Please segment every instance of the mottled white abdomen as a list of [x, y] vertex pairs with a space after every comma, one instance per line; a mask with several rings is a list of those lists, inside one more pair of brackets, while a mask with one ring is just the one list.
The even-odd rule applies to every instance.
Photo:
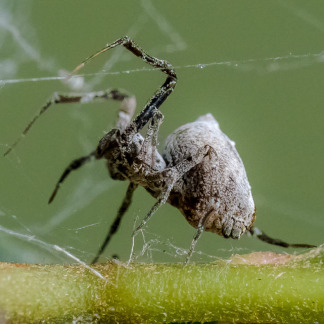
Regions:
[[220, 129], [218, 123], [210, 113], [199, 118], [194, 122], [186, 124], [180, 127], [167, 137], [163, 154], [168, 167], [175, 166], [184, 159], [195, 156], [199, 148], [209, 146], [210, 150], [203, 160], [184, 175], [176, 184], [170, 194], [168, 201], [180, 210], [191, 225], [197, 228], [200, 220], [208, 214], [204, 227], [205, 231], [215, 232], [226, 237], [239, 238], [245, 231], [251, 227], [255, 219], [255, 207], [250, 187], [243, 163], [235, 147], [235, 143], [228, 138]]

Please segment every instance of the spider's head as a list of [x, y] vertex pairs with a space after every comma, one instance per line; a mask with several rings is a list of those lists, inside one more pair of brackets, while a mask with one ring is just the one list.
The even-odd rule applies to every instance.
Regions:
[[99, 159], [104, 157], [107, 158], [107, 154], [108, 154], [108, 156], [110, 151], [114, 151], [118, 146], [118, 140], [116, 139], [120, 138], [120, 130], [118, 129], [113, 129], [105, 135], [99, 142], [96, 151], [96, 158]]
[[113, 129], [104, 136], [99, 142], [96, 152], [96, 159], [105, 158], [107, 161], [107, 165], [111, 178], [117, 180], [126, 180], [130, 178], [132, 171], [131, 167], [135, 159], [138, 155], [141, 149], [144, 140], [141, 134], [135, 133], [131, 138], [126, 134], [119, 129]]
[[120, 163], [118, 163], [121, 159], [122, 154], [120, 148], [120, 137], [121, 133], [119, 129], [113, 129], [105, 135], [99, 142], [96, 151], [96, 158], [98, 159], [105, 158], [107, 161], [107, 165], [111, 178], [117, 180], [126, 180], [127, 178], [122, 170], [118, 170], [120, 169]]

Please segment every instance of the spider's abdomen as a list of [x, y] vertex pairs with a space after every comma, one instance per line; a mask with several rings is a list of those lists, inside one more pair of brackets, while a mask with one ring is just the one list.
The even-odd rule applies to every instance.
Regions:
[[169, 197], [168, 202], [179, 209], [193, 227], [197, 228], [199, 221], [208, 214], [205, 226], [205, 231], [215, 232], [226, 237], [239, 238], [245, 231], [251, 227], [255, 219], [255, 207], [250, 187], [243, 163], [232, 141], [221, 131], [217, 122], [210, 113], [199, 118], [195, 122], [183, 125], [177, 129], [167, 138], [163, 155], [168, 167], [175, 166], [183, 160], [196, 155], [199, 148], [206, 146], [211, 148], [202, 161], [186, 173], [175, 185]]

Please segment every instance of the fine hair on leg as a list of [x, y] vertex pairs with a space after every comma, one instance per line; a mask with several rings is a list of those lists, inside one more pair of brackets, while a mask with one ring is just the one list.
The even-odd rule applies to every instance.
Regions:
[[[79, 102], [90, 102], [100, 99], [121, 101], [121, 106], [119, 110], [118, 117], [117, 125], [122, 129], [127, 127], [134, 113], [136, 106], [136, 102], [134, 97], [129, 97], [129, 95], [114, 89], [115, 90], [109, 90], [97, 92], [89, 93], [81, 95], [73, 96], [75, 95], [54, 95], [52, 99], [42, 108], [37, 116], [30, 122], [25, 131], [27, 132], [31, 126], [42, 113], [52, 104], [64, 103]], [[97, 151], [94, 151], [88, 155], [78, 158], [72, 161], [69, 165], [64, 171], [57, 183], [53, 192], [51, 195], [48, 203], [50, 204], [54, 199], [61, 185], [70, 173], [71, 171], [79, 169], [82, 166], [87, 162], [93, 157], [100, 160], [101, 156], [96, 155]]]
[[129, 97], [129, 95], [120, 91], [116, 89], [111, 90], [109, 89], [104, 91], [92, 92], [81, 94], [64, 94], [54, 93], [51, 98], [39, 111], [28, 124], [25, 128], [21, 134], [17, 139], [7, 150], [4, 154], [4, 156], [8, 155], [19, 143], [27, 134], [31, 128], [41, 115], [45, 113], [52, 105], [60, 104], [77, 103], [86, 103], [99, 101], [106, 100], [113, 100], [122, 101]]
[[199, 222], [196, 233], [194, 236], [189, 249], [185, 262], [185, 264], [188, 264], [191, 258], [198, 240], [203, 232], [205, 228], [205, 226], [209, 217], [214, 210], [215, 209], [211, 209], [204, 217], [199, 220]]
[[149, 220], [158, 209], [161, 206], [166, 202], [175, 183], [187, 172], [201, 162], [204, 157], [209, 154], [210, 150], [214, 150], [208, 145], [207, 145], [199, 149], [196, 154], [185, 159], [176, 165], [170, 168], [164, 170], [160, 172], [155, 172], [147, 176], [153, 183], [157, 178], [164, 179], [166, 186], [162, 189], [157, 201], [148, 213], [144, 218], [138, 227], [134, 231], [132, 236], [134, 237], [137, 233]]
[[299, 243], [288, 243], [279, 239], [276, 239], [269, 236], [262, 231], [260, 230], [256, 227], [252, 227], [249, 231], [253, 237], [254, 236], [255, 236], [260, 240], [266, 243], [273, 245], [280, 246], [286, 248], [290, 248], [288, 247], [295, 248], [313, 248], [317, 247], [314, 245]]
[[123, 46], [129, 51], [136, 56], [142, 59], [143, 61], [151, 66], [161, 70], [161, 71], [167, 75], [167, 77], [165, 81], [159, 89], [155, 93], [153, 96], [147, 103], [141, 112], [130, 126], [137, 132], [143, 128], [148, 122], [152, 118], [154, 109], [158, 109], [167, 98], [173, 91], [176, 85], [177, 77], [175, 72], [171, 64], [169, 64], [166, 60], [162, 60], [154, 57], [145, 52], [144, 50], [132, 41], [127, 35], [121, 38], [110, 44], [108, 44], [102, 49], [94, 54], [90, 56], [86, 59], [73, 70], [71, 74], [75, 73], [82, 68], [94, 58], [99, 55], [105, 52], [118, 46]]
[[128, 186], [127, 191], [121, 205], [119, 209], [116, 217], [114, 221], [110, 227], [109, 231], [105, 239], [97, 253], [95, 257], [92, 261], [91, 264], [95, 264], [103, 253], [105, 249], [108, 245], [110, 241], [113, 236], [117, 231], [120, 225], [122, 218], [127, 211], [130, 206], [132, 202], [132, 197], [134, 192], [138, 186], [139, 185], [133, 184], [135, 183], [130, 182]]
[[91, 158], [96, 156], [96, 151], [95, 151], [91, 153], [90, 154], [80, 158], [73, 160], [70, 164], [64, 171], [57, 183], [54, 190], [51, 195], [48, 202], [50, 205], [54, 199], [61, 185], [69, 174], [70, 174], [70, 172], [78, 169], [90, 160]]

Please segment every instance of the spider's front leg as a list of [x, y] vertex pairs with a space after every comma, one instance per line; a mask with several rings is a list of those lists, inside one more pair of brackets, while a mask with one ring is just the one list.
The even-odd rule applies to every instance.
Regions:
[[155, 93], [151, 99], [147, 103], [139, 115], [135, 119], [131, 126], [136, 133], [140, 130], [147, 124], [154, 114], [154, 110], [159, 108], [167, 98], [173, 91], [176, 85], [177, 80], [177, 76], [175, 71], [172, 65], [165, 60], [159, 59], [148, 54], [132, 40], [127, 36], [121, 38], [110, 44], [107, 44], [104, 48], [92, 55], [86, 59], [73, 70], [72, 74], [76, 72], [82, 68], [93, 59], [99, 55], [114, 48], [118, 46], [122, 46], [124, 47], [133, 54], [138, 57], [151, 66], [160, 70], [168, 76], [165, 81]]
[[[4, 156], [8, 155], [18, 144], [27, 134], [31, 128], [38, 119], [43, 114], [52, 106], [59, 104], [79, 103], [83, 103], [96, 102], [106, 100], [113, 100], [122, 101], [128, 100], [132, 98], [128, 94], [115, 89], [112, 90], [108, 89], [109, 90], [102, 91], [85, 93], [71, 94], [66, 94], [54, 93], [51, 98], [39, 111], [31, 121], [30, 121], [16, 141], [12, 144], [4, 154]], [[134, 113], [134, 108], [127, 124], [124, 128], [128, 125]]]

